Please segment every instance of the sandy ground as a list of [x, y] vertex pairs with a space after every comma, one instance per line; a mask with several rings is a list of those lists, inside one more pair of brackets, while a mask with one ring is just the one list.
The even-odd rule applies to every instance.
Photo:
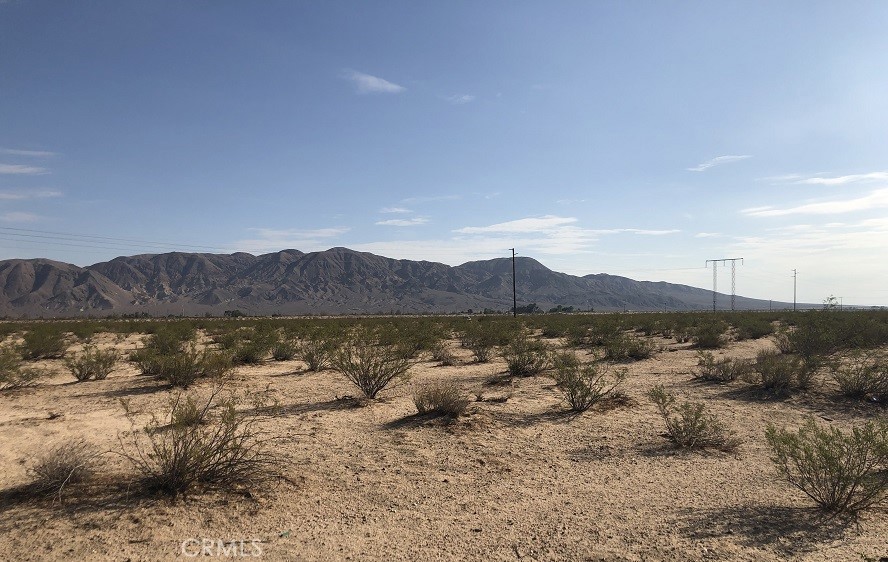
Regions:
[[[0, 497], [0, 550], [8, 560], [158, 560], [194, 558], [200, 540], [210, 540], [209, 558], [253, 557], [268, 560], [812, 560], [877, 560], [888, 555], [888, 510], [868, 511], [858, 523], [820, 522], [805, 495], [776, 477], [763, 432], [769, 422], [796, 428], [809, 414], [843, 427], [885, 413], [882, 409], [839, 399], [830, 385], [786, 400], [767, 399], [740, 383], [717, 385], [693, 381], [696, 352], [670, 340], [656, 340], [667, 349], [648, 360], [627, 364], [630, 374], [624, 386], [629, 402], [597, 408], [578, 416], [569, 415], [552, 380], [543, 375], [490, 386], [489, 378], [506, 370], [503, 362], [442, 367], [425, 360], [413, 366], [411, 383], [386, 392], [366, 408], [337, 398], [359, 392], [335, 371], [307, 373], [299, 360], [238, 368], [228, 387], [261, 392], [280, 401], [277, 415], [262, 417], [262, 426], [278, 437], [277, 447], [286, 460], [284, 476], [254, 489], [207, 493], [176, 501], [140, 497], [121, 486], [134, 474], [124, 458], [112, 452], [102, 458], [102, 478], [85, 497], [61, 501], [23, 501], [8, 493]], [[119, 400], [127, 399], [143, 421], [150, 412], [163, 412], [171, 391], [122, 362], [108, 380], [75, 383], [60, 361], [42, 361], [56, 375], [38, 387], [0, 393], [0, 489], [11, 490], [28, 482], [27, 468], [48, 446], [81, 437], [108, 451], [119, 451], [132, 429]], [[644, 394], [657, 383], [684, 398], [703, 401], [744, 440], [736, 454], [675, 452], [663, 436], [663, 421]], [[413, 418], [412, 385], [447, 378], [486, 398], [471, 404], [467, 415], [453, 424]], [[734, 343], [719, 355], [750, 358], [770, 340]], [[468, 353], [450, 342], [457, 355], [468, 361]], [[208, 385], [202, 382], [192, 392], [207, 393]], [[136, 338], [115, 345], [132, 348]]]

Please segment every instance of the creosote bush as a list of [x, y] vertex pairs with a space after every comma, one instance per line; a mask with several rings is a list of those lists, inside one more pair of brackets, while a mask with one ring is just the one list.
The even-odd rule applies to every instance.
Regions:
[[44, 376], [44, 372], [31, 368], [22, 367], [21, 356], [19, 352], [10, 348], [3, 348], [0, 352], [0, 390], [9, 390], [31, 386], [35, 384]]
[[726, 358], [716, 359], [712, 352], [698, 351], [698, 371], [694, 373], [694, 377], [706, 381], [724, 383], [731, 382], [735, 380], [747, 378], [753, 371], [753, 362], [744, 359]]
[[81, 440], [74, 440], [51, 448], [37, 459], [35, 464], [28, 471], [32, 478], [34, 488], [37, 493], [61, 495], [65, 487], [83, 482], [94, 476], [96, 469], [98, 454], [94, 447]]
[[335, 340], [319, 332], [312, 332], [304, 337], [304, 339], [298, 344], [297, 353], [297, 357], [306, 363], [309, 371], [320, 371], [329, 367], [336, 345]]
[[814, 370], [809, 366], [798, 356], [781, 354], [773, 351], [763, 350], [758, 353], [754, 367], [759, 376], [758, 381], [762, 389], [778, 395], [786, 395], [797, 389], [806, 389], [810, 387]]
[[105, 380], [112, 370], [120, 357], [119, 353], [116, 349], [100, 350], [96, 346], [86, 345], [82, 352], [71, 358], [66, 359], [65, 363], [67, 367], [78, 382], [82, 382], [90, 380]]
[[200, 351], [193, 345], [186, 350], [169, 355], [155, 357], [156, 364], [152, 365], [156, 368], [155, 376], [160, 379], [169, 383], [174, 387], [187, 388], [201, 378], [222, 379], [232, 368], [231, 356], [224, 352], [216, 352], [205, 349]]
[[443, 366], [455, 366], [458, 362], [457, 358], [444, 341], [440, 341], [432, 348], [431, 352], [433, 360], [438, 362]]
[[577, 412], [584, 412], [603, 399], [614, 394], [627, 376], [627, 372], [624, 368], [610, 373], [608, 364], [596, 362], [581, 364], [573, 353], [561, 353], [556, 355], [553, 361], [554, 371], [553, 377], [558, 387], [572, 411]]
[[342, 345], [333, 355], [331, 362], [332, 368], [338, 371], [359, 388], [366, 398], [374, 399], [378, 393], [385, 389], [396, 380], [405, 381], [408, 377], [408, 372], [411, 362], [402, 348], [396, 345], [380, 344], [375, 333], [363, 327], [356, 330], [348, 343]]
[[501, 349], [502, 357], [507, 363], [508, 373], [513, 376], [533, 376], [541, 373], [551, 366], [551, 349], [546, 343], [534, 338], [525, 331], [520, 333]]
[[727, 325], [724, 321], [717, 319], [708, 319], [700, 322], [693, 331], [692, 341], [695, 347], [702, 349], [714, 349], [723, 347], [726, 343], [725, 331], [727, 330]]
[[455, 383], [434, 383], [421, 386], [414, 391], [413, 400], [419, 414], [435, 414], [455, 418], [463, 414], [471, 401]]
[[770, 426], [766, 429], [766, 438], [773, 451], [772, 459], [780, 475], [806, 494], [823, 510], [832, 513], [853, 515], [862, 510], [880, 503], [888, 496], [888, 425], [887, 421], [868, 422], [845, 433], [834, 427], [820, 427], [810, 418], [795, 432]]
[[831, 374], [836, 381], [843, 395], [854, 398], [872, 399], [881, 402], [888, 401], [888, 358], [884, 353], [868, 352], [856, 352], [849, 357], [846, 362], [836, 361], [831, 364]]
[[620, 333], [603, 341], [605, 358], [611, 361], [619, 361], [638, 360], [650, 358], [656, 350], [655, 345], [650, 340], [638, 337], [625, 333]]
[[[225, 489], [238, 485], [254, 483], [270, 476], [279, 465], [280, 460], [271, 450], [272, 439], [259, 429], [256, 417], [238, 411], [239, 400], [235, 397], [219, 398], [218, 388], [206, 402], [197, 403], [190, 399], [174, 401], [168, 414], [163, 418], [153, 417], [144, 429], [147, 442], [139, 440], [135, 431], [132, 443], [121, 443], [121, 454], [127, 458], [141, 476], [141, 483], [145, 491], [175, 497], [187, 494], [200, 486], [210, 486]], [[134, 424], [132, 413], [126, 412]]]
[[271, 350], [272, 358], [276, 361], [289, 361], [296, 357], [297, 351], [297, 345], [291, 340], [285, 339], [277, 342], [273, 345]]
[[669, 438], [678, 448], [697, 449], [712, 448], [727, 452], [733, 451], [739, 446], [740, 442], [715, 415], [706, 412], [704, 404], [685, 402], [678, 405], [674, 396], [666, 392], [663, 387], [658, 385], [647, 394], [657, 407], [664, 420]]
[[20, 348], [22, 359], [31, 359], [58, 358], [63, 356], [67, 347], [64, 334], [59, 327], [47, 324], [34, 324], [23, 334], [23, 341]]

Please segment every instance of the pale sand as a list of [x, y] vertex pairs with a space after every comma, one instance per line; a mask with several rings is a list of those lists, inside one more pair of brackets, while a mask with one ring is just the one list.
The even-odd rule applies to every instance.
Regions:
[[[505, 371], [502, 361], [442, 368], [427, 360], [412, 367], [412, 383], [386, 392], [370, 406], [356, 408], [336, 398], [359, 392], [336, 372], [305, 373], [299, 360], [237, 369], [229, 387], [266, 392], [280, 401], [280, 414], [262, 419], [263, 426], [281, 438], [277, 446], [286, 459], [285, 476], [244, 493], [205, 493], [180, 501], [127, 498], [110, 484], [90, 499], [59, 503], [11, 501], [6, 495], [0, 508], [0, 550], [8, 560], [183, 560], [182, 542], [189, 539], [245, 540], [241, 554], [262, 554], [262, 560], [865, 560], [888, 556], [888, 514], [885, 509], [867, 512], [858, 525], [812, 525], [817, 513], [803, 493], [776, 477], [763, 432], [769, 422], [795, 427], [808, 415], [821, 416], [844, 428], [885, 411], [840, 399], [826, 381], [820, 390], [781, 401], [762, 398], [742, 384], [718, 385], [692, 381], [696, 352], [669, 340], [656, 340], [671, 349], [647, 360], [625, 365], [631, 373], [624, 387], [631, 403], [570, 417], [550, 377], [519, 378], [506, 385], [486, 386], [489, 376]], [[107, 380], [74, 384], [60, 361], [42, 361], [57, 375], [37, 388], [0, 392], [0, 488], [7, 490], [28, 483], [27, 466], [51, 445], [80, 436], [104, 449], [116, 450], [131, 428], [118, 399], [126, 397], [137, 412], [163, 412], [171, 392], [124, 362]], [[645, 394], [656, 383], [685, 398], [703, 401], [744, 440], [736, 454], [675, 452], [663, 436], [663, 421]], [[412, 419], [411, 385], [444, 378], [491, 398], [512, 395], [506, 402], [472, 402], [468, 415], [453, 424]], [[101, 463], [109, 481], [120, 482], [133, 472], [123, 457], [109, 453]], [[769, 340], [736, 343], [716, 354], [752, 358]], [[205, 395], [209, 386], [202, 382], [193, 391]], [[450, 343], [465, 361], [469, 354]], [[119, 345], [131, 348], [137, 337]]]

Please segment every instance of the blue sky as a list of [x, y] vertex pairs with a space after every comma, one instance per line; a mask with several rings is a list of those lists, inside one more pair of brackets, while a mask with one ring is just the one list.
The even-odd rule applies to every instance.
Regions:
[[[288, 248], [311, 251], [343, 246], [393, 257], [458, 263], [507, 255], [512, 247], [556, 270], [582, 275], [599, 272], [712, 287], [706, 259], [744, 257], [737, 273], [737, 294], [791, 301], [793, 268], [798, 270], [799, 301], [818, 302], [833, 294], [847, 304], [888, 304], [888, 100], [888, 2], [385, 2], [81, 1], [0, 0], [0, 258], [46, 257], [84, 265], [123, 255], [174, 250], [263, 253]], [[729, 273], [721, 271], [720, 288], [730, 288]]]

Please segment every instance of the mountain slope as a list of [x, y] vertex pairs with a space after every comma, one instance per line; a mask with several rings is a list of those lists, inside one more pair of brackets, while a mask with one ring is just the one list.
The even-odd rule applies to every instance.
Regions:
[[[148, 254], [123, 257], [85, 267], [42, 259], [0, 261], [0, 314], [7, 316], [60, 316], [95, 315], [147, 312], [152, 315], [221, 313], [235, 308], [249, 314], [297, 314], [412, 313], [456, 312], [481, 309], [510, 310], [512, 305], [512, 259], [506, 258], [470, 262], [454, 267], [436, 262], [401, 260], [336, 247], [328, 251], [305, 253], [293, 249], [256, 256], [246, 253], [224, 254], [184, 253]], [[535, 303], [544, 310], [560, 305], [586, 310], [700, 310], [711, 308], [712, 296], [707, 290], [661, 282], [639, 282], [623, 277], [601, 274], [579, 277], [553, 271], [529, 257], [516, 258], [516, 286], [519, 305]], [[767, 301], [737, 297], [737, 309], [769, 307]], [[722, 308], [729, 306], [730, 298], [722, 295], [719, 302]]]

